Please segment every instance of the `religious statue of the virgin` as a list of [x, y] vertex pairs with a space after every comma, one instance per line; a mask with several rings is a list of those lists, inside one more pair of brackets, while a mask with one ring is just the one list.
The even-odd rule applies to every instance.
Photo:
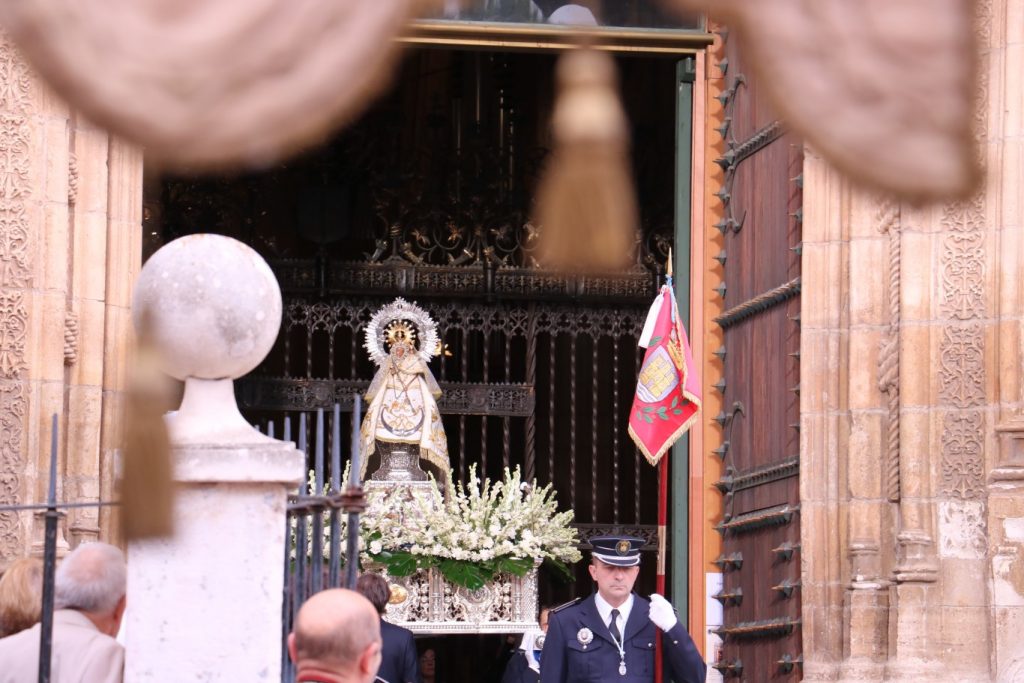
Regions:
[[364, 345], [378, 369], [365, 396], [369, 404], [361, 427], [362, 452], [364, 456], [363, 475], [370, 470], [372, 480], [401, 481], [425, 481], [428, 477], [419, 465], [426, 466], [443, 490], [450, 468], [447, 450], [447, 442], [436, 400], [441, 396], [441, 390], [427, 365], [431, 357], [440, 351], [436, 324], [423, 308], [399, 298], [377, 311], [366, 327]]

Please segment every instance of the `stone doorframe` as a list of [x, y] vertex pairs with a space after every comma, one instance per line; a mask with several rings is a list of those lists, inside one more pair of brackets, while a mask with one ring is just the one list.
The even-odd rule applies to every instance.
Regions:
[[[4, 36], [0, 38], [0, 271], [0, 503], [23, 504], [44, 501], [48, 474], [50, 421], [53, 413], [60, 415], [58, 499], [67, 502], [91, 502], [111, 499], [121, 396], [130, 326], [129, 313], [130, 288], [141, 262], [142, 153], [84, 120], [51, 92]], [[17, 556], [42, 553], [42, 520], [27, 513], [0, 512], [0, 569]], [[64, 517], [58, 539], [63, 550], [82, 541], [112, 538], [112, 509], [78, 508]]]
[[1024, 648], [1016, 637], [1024, 626], [1024, 398], [1021, 379], [1024, 240], [1021, 236], [1022, 55], [1024, 0], [977, 2], [981, 66], [974, 128], [989, 172], [984, 188], [968, 201], [916, 207], [854, 188], [809, 149], [805, 157], [801, 385], [801, 485], [804, 611], [805, 680], [918, 680], [935, 674], [963, 681], [1010, 680], [1024, 665]]

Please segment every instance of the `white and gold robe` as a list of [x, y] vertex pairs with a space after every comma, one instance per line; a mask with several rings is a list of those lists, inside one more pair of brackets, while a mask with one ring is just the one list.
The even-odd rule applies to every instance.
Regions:
[[365, 476], [370, 457], [374, 453], [376, 440], [391, 443], [418, 445], [420, 459], [430, 465], [429, 469], [444, 489], [450, 468], [447, 449], [447, 441], [436, 400], [441, 394], [440, 388], [425, 362], [413, 352], [401, 358], [391, 354], [377, 372], [366, 394], [369, 407], [361, 427], [362, 450], [363, 460], [361, 476]]

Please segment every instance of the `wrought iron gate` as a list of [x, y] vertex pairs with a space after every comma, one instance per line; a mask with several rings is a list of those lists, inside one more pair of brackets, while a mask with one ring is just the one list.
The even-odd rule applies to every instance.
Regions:
[[[561, 506], [574, 508], [584, 538], [615, 527], [649, 538], [648, 550], [656, 550], [656, 471], [643, 465], [625, 429], [639, 358], [635, 344], [673, 238], [674, 179], [663, 171], [674, 166], [674, 61], [639, 57], [620, 60], [624, 101], [634, 128], [634, 166], [643, 214], [631, 270], [589, 279], [539, 270], [531, 254], [538, 227], [529, 223], [532, 192], [547, 149], [554, 57], [546, 54], [421, 50], [408, 53], [395, 91], [344, 134], [303, 158], [266, 172], [235, 178], [169, 178], [149, 183], [144, 217], [150, 248], [185, 233], [214, 230], [251, 244], [270, 261], [285, 294], [285, 316], [277, 346], [255, 374], [238, 384], [239, 400], [249, 418], [260, 423], [339, 402], [347, 411], [353, 389], [366, 387], [373, 371], [362, 347], [362, 329], [372, 312], [398, 295], [417, 302], [434, 316], [450, 353], [430, 366], [445, 392], [441, 404], [454, 474], [463, 478], [472, 465], [494, 479], [504, 466], [521, 466], [526, 477], [556, 486]], [[654, 563], [649, 563], [639, 581], [642, 590], [653, 589]], [[568, 598], [566, 587], [543, 593], [542, 600]], [[581, 565], [577, 589], [584, 593], [591, 583]]]
[[724, 267], [724, 283], [718, 289], [725, 311], [716, 321], [724, 331], [724, 346], [716, 352], [724, 363], [724, 379], [715, 387], [723, 393], [725, 410], [715, 418], [723, 428], [723, 442], [716, 451], [725, 462], [725, 475], [716, 485], [724, 495], [723, 517], [717, 528], [723, 537], [723, 554], [715, 561], [723, 573], [723, 589], [716, 597], [724, 606], [724, 625], [716, 631], [725, 639], [720, 661], [713, 665], [727, 678], [762, 681], [798, 679], [801, 673], [799, 525], [799, 321], [802, 147], [770, 113], [731, 41], [726, 37], [723, 63], [728, 89], [723, 93], [725, 153], [717, 162], [725, 169], [725, 184], [718, 196], [724, 207], [725, 218], [716, 226], [723, 232], [725, 249], [716, 257]]
[[[636, 342], [646, 314], [647, 295], [653, 279], [645, 275], [633, 283], [645, 293], [635, 304], [602, 305], [596, 298], [590, 301], [501, 301], [416, 299], [436, 319], [446, 351], [431, 367], [444, 392], [439, 404], [445, 424], [454, 476], [464, 480], [470, 466], [492, 478], [500, 478], [503, 467], [520, 467], [526, 478], [554, 484], [563, 506], [574, 508], [583, 539], [615, 528], [642, 535], [655, 549], [656, 480], [651, 469], [643, 465], [626, 431], [626, 418], [635, 385], [638, 357]], [[353, 392], [365, 390], [374, 370], [362, 346], [363, 326], [376, 309], [392, 299], [384, 296], [307, 297], [288, 290], [286, 281], [286, 307], [279, 342], [261, 369], [238, 383], [240, 404], [257, 421], [339, 405], [349, 412]], [[341, 439], [348, 444], [350, 426], [343, 422]], [[518, 281], [537, 279], [539, 275], [520, 273]]]

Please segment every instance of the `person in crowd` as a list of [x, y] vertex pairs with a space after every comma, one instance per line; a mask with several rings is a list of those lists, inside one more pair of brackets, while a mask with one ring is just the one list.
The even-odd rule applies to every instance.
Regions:
[[622, 536], [607, 536], [590, 539], [593, 549], [589, 572], [597, 587], [597, 593], [552, 610], [541, 660], [540, 683], [620, 682], [653, 683], [655, 674], [655, 645], [657, 637], [662, 637], [668, 676], [677, 683], [705, 683], [706, 667], [690, 636], [678, 619], [673, 607], [660, 595], [652, 594], [649, 601], [631, 592], [639, 572], [641, 539]]
[[12, 563], [0, 578], [0, 638], [15, 634], [32, 626], [40, 620], [42, 596], [42, 562], [36, 558], [21, 558]]
[[296, 669], [296, 683], [374, 683], [381, 660], [380, 619], [372, 603], [357, 592], [345, 589], [329, 589], [315, 594], [304, 603], [296, 616], [294, 628], [287, 641], [288, 651]]
[[[120, 683], [123, 677], [124, 649], [115, 639], [123, 617], [126, 601], [126, 567], [123, 553], [119, 548], [105, 543], [88, 543], [79, 546], [65, 557], [56, 572], [50, 681], [54, 683]], [[39, 624], [0, 640], [0, 683], [21, 683], [37, 680], [40, 648], [40, 628]]]
[[509, 664], [517, 654], [524, 634], [511, 633], [505, 634], [499, 638], [482, 637], [494, 643], [494, 649], [492, 654], [481, 678], [481, 683], [500, 683]]
[[389, 623], [383, 620], [391, 594], [390, 587], [386, 579], [379, 574], [365, 573], [357, 579], [356, 590], [371, 602], [381, 618], [382, 660], [377, 676], [379, 680], [385, 683], [419, 683], [420, 678], [416, 648], [412, 632], [406, 629]]
[[420, 654], [419, 661], [419, 665], [421, 677], [421, 683], [441, 683], [441, 679], [437, 677], [437, 657], [436, 650], [432, 647], [428, 647]]
[[509, 661], [500, 683], [539, 683], [540, 660], [547, 630], [549, 607], [542, 607], [538, 618], [539, 629], [534, 629], [525, 633], [518, 651]]

